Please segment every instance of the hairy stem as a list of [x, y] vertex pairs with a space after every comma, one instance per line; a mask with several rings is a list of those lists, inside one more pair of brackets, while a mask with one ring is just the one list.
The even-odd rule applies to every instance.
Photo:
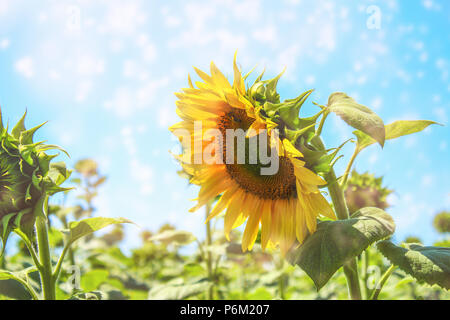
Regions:
[[[337, 181], [334, 169], [331, 169], [329, 173], [325, 177], [325, 179], [328, 183], [328, 187], [329, 191], [337, 216], [340, 220], [349, 219], [349, 214], [344, 195], [343, 191]], [[356, 258], [353, 258], [344, 264], [343, 269], [345, 275], [347, 280], [350, 298], [353, 300], [361, 300], [362, 298], [360, 285]]]
[[353, 154], [347, 166], [342, 179], [341, 184], [342, 187], [345, 187], [346, 182], [347, 184], [348, 177], [350, 173], [351, 169], [356, 158], [360, 151], [359, 147], [357, 146], [355, 149]]
[[[332, 167], [329, 172], [325, 175], [325, 179], [328, 184], [328, 188], [334, 207], [337, 216], [340, 220], [349, 219], [349, 213], [347, 205], [345, 199], [343, 190], [339, 184], [334, 170]], [[346, 277], [349, 291], [349, 295], [352, 300], [361, 300], [362, 298], [361, 289], [359, 279], [357, 261], [355, 257], [344, 264], [343, 269], [344, 273]], [[320, 148], [324, 150], [326, 149], [321, 138], [317, 139]]]
[[[210, 246], [212, 245], [212, 240], [211, 223], [209, 220], [206, 224], [206, 242], [207, 248], [208, 248], [206, 257], [207, 261], [207, 271], [209, 280], [213, 283], [214, 283], [213, 274], [213, 259], [211, 250]], [[214, 298], [214, 285], [211, 285], [207, 295], [208, 300], [213, 300]], [[208, 217], [210, 213], [211, 209], [211, 203], [207, 203], [206, 208], [206, 217]]]
[[395, 265], [391, 265], [388, 270], [384, 273], [370, 299], [371, 300], [377, 300], [380, 293], [383, 287], [395, 269], [396, 267]]
[[47, 217], [45, 213], [47, 206], [48, 196], [42, 196], [36, 205], [35, 209], [36, 223], [36, 233], [38, 245], [38, 251], [41, 267], [39, 270], [41, 281], [42, 286], [43, 296], [45, 300], [55, 300], [56, 296], [55, 289], [55, 283], [52, 272], [52, 267], [50, 249], [48, 236]]

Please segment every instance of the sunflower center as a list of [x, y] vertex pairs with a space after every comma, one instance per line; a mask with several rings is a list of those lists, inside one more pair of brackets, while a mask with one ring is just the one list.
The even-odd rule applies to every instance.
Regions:
[[[223, 159], [229, 176], [244, 190], [264, 199], [289, 199], [296, 196], [296, 182], [293, 165], [287, 157], [279, 157], [279, 169], [274, 175], [261, 175], [261, 169], [270, 166], [270, 164], [262, 164], [259, 158], [259, 152], [257, 152], [257, 160], [255, 164], [251, 164], [249, 160], [249, 139], [245, 137], [245, 164], [236, 163], [232, 164], [228, 164], [226, 160], [227, 159], [226, 148], [222, 146], [223, 154]], [[242, 129], [246, 132], [255, 119], [248, 117], [245, 111], [240, 109], [233, 109], [220, 118], [218, 126], [225, 138], [227, 129]], [[237, 159], [237, 137], [234, 142], [234, 159]], [[267, 147], [268, 153], [271, 148]], [[227, 141], [225, 145], [231, 142]]]

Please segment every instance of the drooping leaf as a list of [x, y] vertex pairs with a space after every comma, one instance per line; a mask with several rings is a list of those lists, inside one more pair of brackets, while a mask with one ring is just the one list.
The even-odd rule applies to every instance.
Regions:
[[361, 131], [368, 135], [375, 140], [382, 146], [384, 146], [385, 136], [385, 129], [383, 121], [377, 114], [367, 107], [357, 103], [354, 99], [341, 92], [337, 92], [330, 95], [328, 102], [328, 107], [329, 111], [336, 113], [339, 117], [352, 127]]
[[[432, 124], [440, 124], [434, 121], [426, 120], [399, 120], [385, 126], [386, 136], [386, 140], [391, 140], [403, 136], [415, 133], [422, 131]], [[354, 133], [357, 138], [358, 146], [361, 150], [377, 142], [368, 135], [361, 131], [354, 131]]]
[[30, 293], [27, 291], [26, 286], [27, 285], [31, 287], [32, 285], [36, 285], [33, 280], [28, 275], [37, 271], [37, 267], [33, 266], [17, 272], [13, 272], [6, 270], [0, 270], [0, 293], [13, 299], [26, 300], [30, 299], [31, 297]]
[[379, 208], [371, 207], [359, 209], [350, 219], [334, 221], [324, 221], [319, 223], [316, 232], [307, 238], [303, 244], [299, 247], [290, 251], [287, 258], [290, 263], [297, 265], [303, 269], [311, 278], [319, 291], [339, 268], [343, 266], [348, 260], [362, 253], [370, 244], [383, 239], [393, 234], [395, 229], [395, 225], [391, 216]]
[[67, 242], [71, 243], [87, 235], [111, 225], [117, 224], [130, 223], [134, 223], [128, 219], [122, 218], [115, 218], [93, 217], [95, 218], [90, 218], [78, 221], [71, 222], [69, 225], [69, 236]]
[[436, 284], [450, 291], [450, 248], [445, 247], [423, 246], [419, 244], [405, 244], [405, 247], [399, 247], [389, 241], [383, 241], [377, 244], [377, 247], [386, 258], [401, 269], [418, 280], [423, 281], [431, 285]]

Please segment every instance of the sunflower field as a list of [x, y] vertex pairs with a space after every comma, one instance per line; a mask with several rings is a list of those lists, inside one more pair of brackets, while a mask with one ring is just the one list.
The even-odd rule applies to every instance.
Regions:
[[[286, 1], [278, 5], [256, 0], [204, 3], [193, 2], [163, 5], [134, 0], [125, 5], [119, 1], [65, 4], [48, 3], [33, 10], [6, 0], [0, 0], [0, 26], [5, 26], [5, 37], [0, 29], [0, 273], [0, 303], [13, 300], [138, 300], [175, 302], [166, 317], [234, 315], [270, 315], [271, 303], [306, 300], [450, 300], [450, 207], [448, 153], [449, 44], [448, 37], [448, 5], [429, 0], [405, 7], [396, 0], [349, 2], [323, 0], [308, 4], [301, 1]], [[22, 31], [11, 17], [20, 13], [29, 24]], [[416, 25], [407, 12], [428, 12]], [[234, 300], [234, 304], [208, 304]]]

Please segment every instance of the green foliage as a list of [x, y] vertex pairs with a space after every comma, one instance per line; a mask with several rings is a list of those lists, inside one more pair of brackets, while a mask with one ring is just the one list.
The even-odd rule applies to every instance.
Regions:
[[[429, 126], [433, 124], [438, 124], [437, 122], [426, 120], [399, 120], [385, 126], [385, 130], [386, 134], [385, 138], [388, 140], [394, 139], [403, 136], [419, 132], [425, 129]], [[356, 135], [358, 143], [358, 149], [362, 150], [376, 142], [371, 136], [362, 131], [355, 131], [354, 134]]]
[[335, 221], [327, 221], [319, 222], [316, 232], [307, 238], [307, 240], [297, 249], [291, 250], [288, 260], [293, 264], [300, 266], [312, 279], [319, 291], [325, 285], [335, 272], [345, 264], [350, 259], [359, 255], [372, 243], [390, 236], [394, 233], [395, 225], [392, 217], [379, 208], [363, 208], [354, 214], [351, 219]]
[[396, 265], [408, 274], [421, 281], [423, 281], [431, 285], [436, 284], [446, 289], [450, 289], [450, 248], [440, 247], [435, 247], [423, 246], [419, 244], [405, 244], [405, 247], [400, 247], [395, 245], [389, 241], [384, 241], [377, 245], [378, 249], [394, 264]]
[[72, 243], [79, 239], [83, 237], [91, 234], [106, 227], [114, 224], [133, 223], [129, 220], [124, 218], [110, 218], [96, 217], [94, 218], [90, 218], [79, 221], [76, 221], [69, 223], [69, 228], [67, 242]]
[[385, 131], [384, 124], [381, 118], [370, 109], [358, 103], [352, 98], [341, 92], [337, 92], [330, 95], [328, 102], [328, 111], [335, 113], [349, 125], [361, 131], [379, 143], [383, 148], [385, 139]]
[[204, 279], [202, 279], [196, 282], [189, 283], [185, 283], [179, 279], [174, 280], [169, 282], [162, 285], [158, 285], [152, 288], [149, 293], [148, 298], [150, 300], [183, 300], [200, 294], [208, 291], [212, 284], [212, 283]]

